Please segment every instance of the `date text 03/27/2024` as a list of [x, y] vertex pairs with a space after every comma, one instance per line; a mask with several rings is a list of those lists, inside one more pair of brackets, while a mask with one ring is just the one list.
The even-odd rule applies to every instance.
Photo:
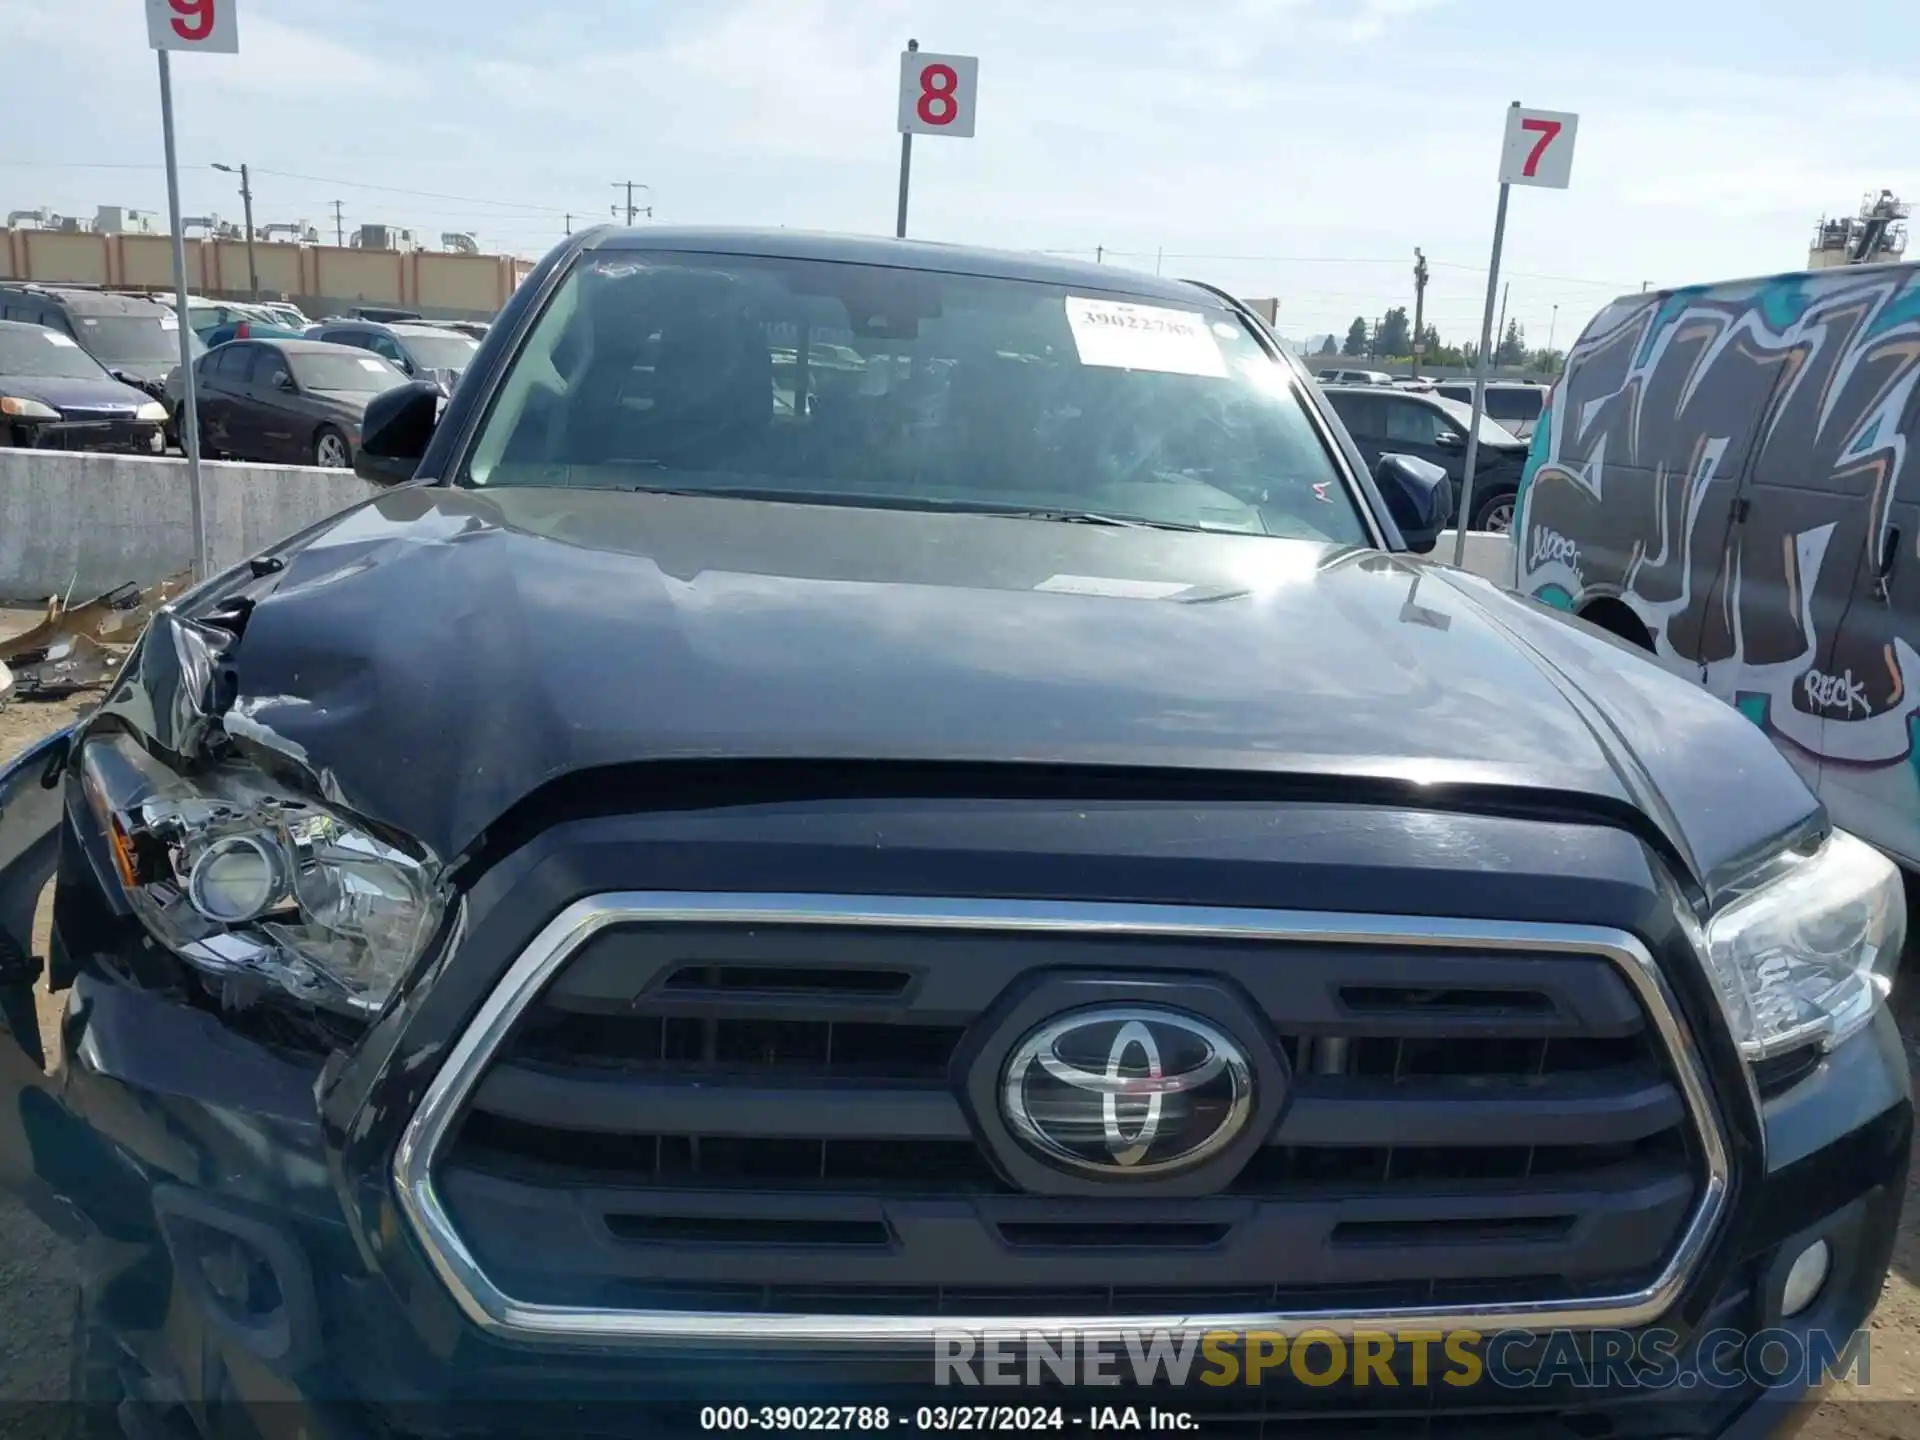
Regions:
[[699, 1420], [702, 1431], [786, 1434], [813, 1433], [879, 1434], [891, 1433], [1034, 1433], [1097, 1432], [1168, 1433], [1197, 1432], [1199, 1420], [1189, 1412], [1152, 1406], [1097, 1406], [1081, 1412], [1058, 1406], [986, 1405], [927, 1405], [896, 1413], [886, 1406], [708, 1406], [701, 1409]]

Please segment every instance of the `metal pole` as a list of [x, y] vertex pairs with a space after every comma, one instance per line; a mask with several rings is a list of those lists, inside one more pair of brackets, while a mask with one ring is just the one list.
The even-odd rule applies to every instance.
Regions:
[[1156, 262], [1155, 273], [1158, 277], [1162, 272], [1162, 264], [1164, 256], [1163, 247], [1158, 247], [1156, 251]]
[[1502, 286], [1499, 317], [1495, 330], [1496, 359], [1500, 348], [1504, 347], [1506, 333], [1508, 301], [1510, 282]]
[[1558, 304], [1552, 306], [1547, 352], [1550, 360], [1553, 352], [1554, 340], [1557, 329], [1557, 318]]
[[1416, 297], [1412, 351], [1411, 378], [1418, 379], [1422, 352], [1422, 340], [1424, 333], [1424, 293], [1429, 276], [1428, 266], [1420, 249], [1415, 247], [1416, 263], [1414, 270]]
[[896, 238], [905, 238], [907, 223], [911, 166], [912, 132], [902, 133], [896, 224]]
[[244, 217], [246, 228], [246, 247], [251, 300], [258, 302], [260, 293], [255, 254], [255, 240], [249, 170], [245, 163], [240, 168]]
[[1479, 429], [1485, 412], [1485, 393], [1495, 310], [1495, 298], [1502, 252], [1510, 189], [1509, 184], [1501, 183], [1499, 192], [1479, 351], [1476, 358], [1475, 381], [1470, 426], [1465, 453], [1458, 514], [1455, 518], [1456, 536], [1452, 563], [1456, 568], [1464, 566], [1464, 544], [1470, 521], [1473, 482], [1478, 448]]
[[197, 398], [191, 346], [183, 230], [179, 192], [168, 50], [158, 50], [159, 81], [176, 300], [175, 314], [179, 341], [183, 399], [175, 421], [187, 459], [190, 487], [190, 514], [194, 546], [195, 579], [206, 580], [209, 574], [208, 548], [197, 417]]
[[[902, 131], [895, 238], [905, 238], [906, 234], [910, 180], [912, 139], [912, 131]], [[906, 49], [909, 53], [918, 52], [918, 40], [909, 38]]]

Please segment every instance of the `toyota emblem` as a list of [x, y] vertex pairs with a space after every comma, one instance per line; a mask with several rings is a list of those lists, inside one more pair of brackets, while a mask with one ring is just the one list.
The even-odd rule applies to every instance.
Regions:
[[1212, 1024], [1175, 1010], [1143, 1006], [1094, 1007], [1057, 1016], [1031, 1032], [1013, 1049], [1002, 1073], [1002, 1108], [1013, 1131], [1046, 1160], [1073, 1171], [1105, 1177], [1162, 1176], [1196, 1167], [1228, 1145], [1246, 1126], [1253, 1104], [1252, 1065], [1242, 1047]]

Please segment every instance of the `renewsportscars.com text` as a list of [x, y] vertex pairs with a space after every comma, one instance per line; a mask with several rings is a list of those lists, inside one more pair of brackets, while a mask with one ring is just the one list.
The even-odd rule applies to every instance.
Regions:
[[1277, 1331], [1121, 1332], [1030, 1331], [1014, 1336], [953, 1330], [936, 1335], [933, 1348], [934, 1383], [945, 1386], [1130, 1385], [1143, 1386], [1299, 1384], [1318, 1387], [1472, 1386], [1618, 1388], [1813, 1384], [1826, 1377], [1846, 1377], [1862, 1388], [1871, 1381], [1868, 1331], [1837, 1334], [1774, 1329], [1751, 1332], [1728, 1328], [1687, 1336], [1665, 1329], [1630, 1331], [1360, 1331], [1345, 1337], [1323, 1329], [1291, 1336]]

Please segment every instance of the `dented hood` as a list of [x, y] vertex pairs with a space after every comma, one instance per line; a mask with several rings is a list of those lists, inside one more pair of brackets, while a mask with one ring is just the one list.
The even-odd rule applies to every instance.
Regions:
[[583, 490], [410, 488], [385, 494], [290, 548], [229, 655], [237, 687], [227, 731], [305, 762], [331, 795], [453, 857], [544, 782], [591, 768], [668, 759], [995, 762], [1368, 778], [1441, 800], [1450, 786], [1552, 794], [1644, 816], [1700, 876], [1818, 812], [1811, 796], [1758, 732], [1725, 707], [1592, 633], [1416, 558], [1296, 541], [937, 513]]

